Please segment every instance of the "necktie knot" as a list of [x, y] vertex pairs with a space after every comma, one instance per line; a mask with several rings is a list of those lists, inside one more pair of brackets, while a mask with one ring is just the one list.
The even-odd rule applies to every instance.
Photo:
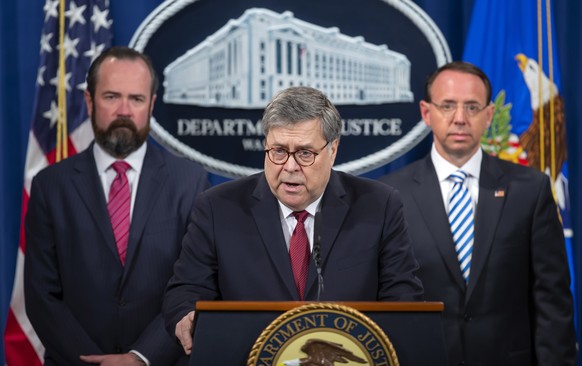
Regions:
[[461, 170], [457, 170], [457, 171], [453, 173], [448, 177], [455, 183], [463, 184], [468, 175], [467, 173]]
[[298, 222], [304, 223], [307, 218], [309, 214], [307, 211], [303, 210], [301, 211], [297, 211], [292, 213]]
[[130, 166], [127, 162], [123, 161], [115, 161], [111, 166], [116, 172], [118, 174], [124, 174], [130, 167]]

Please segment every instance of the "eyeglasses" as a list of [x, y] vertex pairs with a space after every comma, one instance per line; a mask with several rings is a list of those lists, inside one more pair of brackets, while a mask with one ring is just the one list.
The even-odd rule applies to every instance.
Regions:
[[288, 160], [290, 156], [293, 156], [298, 165], [305, 167], [313, 165], [317, 156], [328, 146], [329, 142], [327, 142], [318, 152], [310, 151], [312, 150], [303, 149], [291, 152], [285, 149], [278, 147], [267, 149], [265, 151], [271, 162], [277, 165], [284, 165]]
[[[434, 103], [433, 101], [429, 103], [433, 105], [446, 117], [450, 117], [456, 112], [458, 108], [458, 104], [453, 102], [445, 102], [441, 104]], [[476, 103], [465, 103], [467, 104], [462, 104], [462, 108], [464, 112], [467, 117], [474, 117], [484, 110], [488, 106], [482, 106]]]

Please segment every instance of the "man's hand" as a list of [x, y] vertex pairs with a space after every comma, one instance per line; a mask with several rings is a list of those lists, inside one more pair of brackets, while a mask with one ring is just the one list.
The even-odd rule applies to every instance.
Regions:
[[194, 311], [191, 311], [179, 321], [176, 325], [175, 331], [175, 335], [183, 348], [186, 355], [190, 355], [192, 350], [192, 335], [193, 329]]
[[143, 366], [144, 362], [139, 359], [135, 354], [129, 353], [124, 354], [118, 354], [96, 355], [81, 355], [80, 358], [83, 361], [90, 364], [96, 364], [102, 366]]

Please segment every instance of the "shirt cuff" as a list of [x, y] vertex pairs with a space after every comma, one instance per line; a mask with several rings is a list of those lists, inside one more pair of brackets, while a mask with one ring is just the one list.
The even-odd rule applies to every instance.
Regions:
[[130, 350], [129, 353], [131, 353], [135, 355], [138, 359], [145, 363], [145, 365], [150, 366], [152, 366], [151, 365], [148, 359], [139, 352], [135, 350]]

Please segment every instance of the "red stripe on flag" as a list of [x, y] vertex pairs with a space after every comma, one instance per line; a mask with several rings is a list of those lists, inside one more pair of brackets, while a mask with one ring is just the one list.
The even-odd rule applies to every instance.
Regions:
[[[8, 366], [28, 366], [43, 365], [42, 361], [38, 356], [39, 350], [36, 350], [27, 335], [23, 330], [12, 309], [13, 303], [9, 311], [5, 330], [4, 339], [5, 352], [6, 362]], [[20, 231], [19, 250], [24, 254], [26, 245], [25, 241], [24, 220], [27, 210], [29, 198], [28, 192], [24, 188], [22, 203]], [[16, 276], [22, 275], [24, 268], [19, 262], [16, 269]]]
[[11, 309], [10, 309], [7, 320], [5, 336], [6, 354], [6, 361], [8, 366], [41, 366], [42, 362], [38, 358], [34, 348], [18, 323]]
[[29, 197], [28, 193], [25, 188], [23, 191], [22, 199], [20, 227], [20, 234], [19, 247], [22, 252], [25, 253], [25, 247], [26, 249], [25, 240], [25, 235], [24, 220], [27, 212]]
[[[46, 158], [48, 162], [49, 165], [55, 164], [56, 160], [56, 149], [52, 149], [46, 154]], [[67, 148], [68, 154], [68, 156], [72, 156], [76, 154], [77, 150], [75, 149], [74, 144], [70, 137], [70, 135], [67, 140], [68, 140]]]

